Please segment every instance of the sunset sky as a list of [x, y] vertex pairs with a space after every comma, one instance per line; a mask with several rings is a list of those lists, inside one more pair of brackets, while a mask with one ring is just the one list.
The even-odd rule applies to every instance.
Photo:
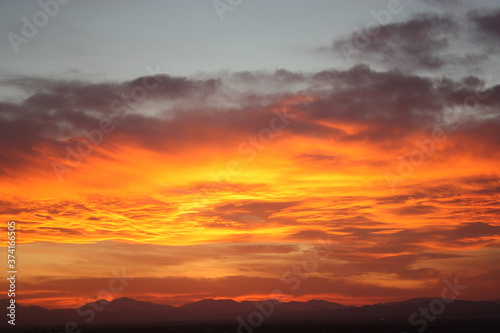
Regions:
[[[269, 299], [277, 289], [289, 300], [323, 299], [344, 304], [361, 305], [440, 295], [446, 278], [468, 286], [459, 298], [473, 300], [500, 299], [500, 208], [498, 204], [500, 185], [500, 8], [497, 1], [282, 1], [245, 0], [223, 13], [210, 1], [72, 1], [61, 6], [31, 38], [22, 37], [23, 26], [43, 10], [37, 1], [0, 1], [0, 211], [2, 222], [2, 251], [6, 254], [7, 221], [17, 220], [18, 302], [52, 308], [76, 307], [101, 296], [110, 299], [126, 296], [140, 300], [176, 305], [207, 298], [245, 300]], [[132, 278], [122, 292], [98, 295], [114, 276], [113, 271]], [[6, 272], [6, 261], [1, 260], [0, 269]], [[14, 34], [25, 39], [16, 45]], [[8, 289], [4, 278], [0, 289]]]

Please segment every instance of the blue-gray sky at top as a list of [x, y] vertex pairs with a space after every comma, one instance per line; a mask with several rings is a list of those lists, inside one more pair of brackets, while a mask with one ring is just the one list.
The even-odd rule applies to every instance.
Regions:
[[[22, 16], [30, 19], [40, 8], [37, 1], [0, 1], [0, 60], [0, 75], [46, 76], [98, 80], [123, 80], [145, 75], [145, 67], [158, 65], [162, 71], [172, 75], [191, 75], [201, 72], [212, 72], [220, 70], [234, 71], [285, 68], [292, 71], [314, 71], [343, 65], [343, 59], [338, 56], [317, 55], [314, 51], [317, 47], [330, 45], [333, 38], [344, 35], [374, 19], [369, 12], [387, 9], [388, 0], [362, 1], [302, 1], [244, 0], [231, 11], [225, 12], [221, 21], [211, 0], [189, 1], [120, 1], [74, 0], [61, 6], [59, 11], [28, 43], [19, 45], [19, 52], [15, 54], [7, 36], [9, 32], [20, 34], [23, 25]], [[412, 14], [427, 11], [446, 11], [442, 7], [429, 5], [421, 1], [400, 0], [403, 11], [394, 18], [395, 22], [402, 21]], [[495, 1], [472, 1], [459, 5], [464, 12], [474, 6], [481, 7], [494, 5]]]

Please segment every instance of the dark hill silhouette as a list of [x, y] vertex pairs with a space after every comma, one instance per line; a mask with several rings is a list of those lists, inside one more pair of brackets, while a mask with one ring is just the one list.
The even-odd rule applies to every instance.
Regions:
[[192, 312], [200, 312], [210, 314], [232, 313], [241, 311], [244, 307], [242, 303], [229, 299], [221, 299], [217, 300], [211, 299], [205, 299], [192, 303], [190, 303], [180, 306], [180, 310], [181, 309]]
[[282, 309], [288, 311], [295, 311], [299, 312], [312, 311], [335, 310], [344, 308], [348, 308], [346, 306], [336, 303], [326, 301], [322, 300], [312, 300], [305, 302], [300, 302], [294, 301], [283, 303]]
[[[247, 318], [248, 314], [255, 311], [259, 312], [254, 302], [248, 301], [239, 302], [228, 299], [215, 300], [207, 299], [183, 305], [179, 307], [140, 301], [128, 298], [120, 298], [110, 302], [103, 300], [89, 303], [77, 309], [55, 309], [51, 310], [36, 306], [26, 306], [16, 303], [16, 326], [63, 325], [69, 321], [74, 321], [80, 325], [92, 325], [115, 324], [129, 325], [143, 323], [192, 322], [203, 322], [212, 321], [234, 323], [237, 317]], [[266, 309], [273, 308], [272, 313], [265, 322], [297, 322], [301, 321], [346, 323], [351, 322], [379, 322], [383, 320], [408, 323], [408, 317], [413, 313], [418, 311], [420, 307], [428, 307], [433, 298], [418, 298], [399, 302], [374, 304], [359, 307], [343, 305], [321, 300], [313, 300], [306, 302], [280, 302], [272, 300], [257, 303], [267, 305]], [[467, 301], [457, 300], [450, 304], [446, 304], [445, 311], [438, 317], [447, 319], [488, 318], [500, 319], [500, 301]], [[10, 302], [5, 299], [1, 299], [0, 306], [5, 308]], [[1, 321], [0, 326], [7, 326], [6, 321]]]
[[104, 306], [104, 311], [120, 312], [121, 311], [140, 311], [138, 312], [147, 311], [155, 312], [170, 311], [176, 309], [176, 307], [168, 305], [154, 303], [135, 300], [127, 297], [123, 297], [109, 302], [105, 300], [100, 300], [109, 303]]

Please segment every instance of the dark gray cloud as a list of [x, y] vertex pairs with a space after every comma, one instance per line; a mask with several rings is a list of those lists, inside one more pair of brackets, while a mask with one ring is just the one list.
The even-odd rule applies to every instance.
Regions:
[[378, 32], [370, 37], [368, 31], [358, 31], [344, 39], [335, 40], [333, 44], [333, 50], [345, 54], [346, 42], [350, 48], [354, 48], [360, 59], [370, 62], [382, 63], [407, 70], [413, 70], [421, 68], [431, 70], [441, 68], [447, 62], [445, 52], [449, 45], [449, 39], [454, 37], [458, 29], [457, 23], [452, 18], [428, 14], [423, 14], [406, 22], [389, 24], [380, 26]]
[[[355, 31], [348, 35], [334, 40], [330, 50], [349, 59], [386, 66], [384, 68], [397, 68], [405, 72], [410, 72], [422, 70], [430, 71], [447, 69], [453, 71], [464, 67], [473, 70], [486, 64], [490, 58], [489, 53], [498, 46], [497, 42], [500, 35], [499, 21], [500, 10], [475, 10], [460, 16], [456, 7], [463, 1], [428, 1], [428, 4], [441, 8], [456, 9], [445, 13], [424, 13], [415, 15], [405, 22], [389, 22], [383, 25], [373, 20], [373, 26]], [[454, 12], [458, 15], [450, 14]]]
[[482, 33], [486, 34], [491, 37], [493, 41], [498, 41], [500, 37], [500, 8], [492, 11], [474, 11], [468, 14], [473, 21], [476, 25], [480, 34]]

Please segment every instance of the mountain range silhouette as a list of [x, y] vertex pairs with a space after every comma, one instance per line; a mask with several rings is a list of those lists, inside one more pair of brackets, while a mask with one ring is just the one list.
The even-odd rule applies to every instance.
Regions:
[[[238, 317], [245, 319], [252, 313], [259, 313], [268, 322], [302, 322], [306, 321], [337, 322], [399, 321], [408, 323], [408, 318], [421, 308], [429, 308], [433, 298], [418, 298], [397, 302], [360, 306], [348, 306], [321, 300], [312, 300], [305, 302], [280, 302], [276, 300], [267, 300], [258, 302], [246, 301], [239, 302], [229, 299], [206, 299], [176, 307], [167, 305], [141, 301], [124, 297], [112, 301], [100, 300], [89, 303], [77, 309], [48, 309], [37, 306], [25, 306], [16, 302], [16, 326], [63, 325], [68, 322], [74, 322], [78, 325], [126, 324], [181, 322], [236, 322]], [[449, 320], [458, 319], [500, 319], [500, 300], [480, 301], [452, 300], [437, 317]], [[9, 304], [9, 300], [1, 299], [0, 305], [4, 310]], [[9, 326], [4, 319], [0, 326]]]

